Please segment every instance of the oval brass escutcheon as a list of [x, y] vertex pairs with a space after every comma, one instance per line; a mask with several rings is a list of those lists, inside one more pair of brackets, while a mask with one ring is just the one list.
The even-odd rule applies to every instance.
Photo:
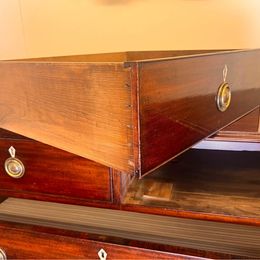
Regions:
[[219, 88], [217, 93], [216, 100], [217, 107], [219, 111], [223, 112], [227, 110], [230, 105], [231, 101], [231, 90], [228, 84], [229, 83], [223, 83]]
[[0, 260], [7, 260], [7, 257], [4, 251], [0, 248]]
[[25, 168], [23, 163], [19, 159], [10, 157], [12, 158], [8, 158], [5, 162], [5, 170], [8, 175], [13, 178], [19, 178], [23, 177], [23, 176], [25, 172]]

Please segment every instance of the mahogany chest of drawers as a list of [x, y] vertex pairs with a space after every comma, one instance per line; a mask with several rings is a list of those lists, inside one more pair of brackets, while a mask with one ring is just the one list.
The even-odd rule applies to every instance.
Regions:
[[[47, 58], [0, 62], [0, 128], [0, 183], [0, 195], [3, 199], [0, 209], [0, 231], [4, 234], [0, 241], [0, 246], [8, 258], [74, 258], [109, 259], [183, 259], [200, 257], [211, 258], [247, 258], [260, 256], [258, 249], [260, 218], [259, 168], [260, 134], [259, 106], [260, 102], [260, 50], [255, 50], [241, 51], [188, 51], [136, 52]], [[70, 214], [65, 222], [61, 222], [62, 214], [49, 222], [43, 218], [23, 215], [26, 210], [37, 213], [37, 205], [43, 205], [42, 216], [48, 215], [49, 210], [57, 204], [57, 209], [66, 208], [73, 204], [80, 217], [89, 206], [105, 210], [99, 221], [104, 224], [110, 218], [101, 218], [105, 214], [117, 215], [116, 211], [126, 213], [139, 212], [141, 219], [151, 215], [150, 225], [154, 222], [154, 230], [162, 230], [160, 224], [167, 218], [172, 218], [173, 226], [183, 225], [183, 236], [180, 231], [178, 240], [170, 234], [164, 242], [164, 232], [158, 240], [160, 233], [144, 236], [132, 230], [123, 234], [115, 232], [116, 225], [109, 231], [88, 229], [88, 219], [80, 229], [77, 223], [70, 228]], [[206, 236], [201, 240], [196, 235], [201, 222], [207, 226], [214, 225], [224, 231], [215, 240]], [[236, 246], [225, 246], [224, 240], [230, 239], [226, 228], [237, 234]], [[134, 220], [130, 221], [122, 226], [135, 227]], [[243, 232], [248, 233], [248, 242], [242, 239]], [[21, 201], [21, 209], [10, 213], [13, 206], [19, 209]], [[119, 215], [118, 219], [128, 219], [127, 215]], [[161, 218], [157, 222], [152, 218], [157, 215]], [[192, 222], [183, 224], [183, 218]], [[195, 149], [187, 150], [195, 145]]]

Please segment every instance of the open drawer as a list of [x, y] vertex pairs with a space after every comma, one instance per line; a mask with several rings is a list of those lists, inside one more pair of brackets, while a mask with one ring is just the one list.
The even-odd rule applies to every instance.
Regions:
[[140, 176], [153, 170], [203, 139], [259, 106], [260, 98], [260, 50], [247, 50], [243, 51], [200, 51], [131, 52], [122, 53], [35, 59], [28, 60], [0, 61], [0, 127], [10, 130], [50, 145], [84, 157], [110, 167], [129, 173], [139, 172]]

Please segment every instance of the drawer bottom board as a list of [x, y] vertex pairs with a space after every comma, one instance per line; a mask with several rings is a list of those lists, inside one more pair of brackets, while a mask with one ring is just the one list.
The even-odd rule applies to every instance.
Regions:
[[194, 217], [227, 222], [240, 223], [260, 226], [260, 166], [259, 162], [260, 158], [260, 152], [211, 151], [205, 150], [192, 149], [175, 159], [149, 175], [140, 180], [135, 180], [130, 186], [124, 200], [124, 209], [155, 213], [160, 214], [166, 214], [178, 216], [182, 213], [186, 217]]

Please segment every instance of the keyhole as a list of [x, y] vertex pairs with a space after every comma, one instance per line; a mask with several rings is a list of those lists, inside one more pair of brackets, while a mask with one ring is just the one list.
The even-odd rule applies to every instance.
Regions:
[[98, 253], [100, 260], [106, 260], [107, 256], [107, 254], [105, 250], [103, 249], [101, 249]]

